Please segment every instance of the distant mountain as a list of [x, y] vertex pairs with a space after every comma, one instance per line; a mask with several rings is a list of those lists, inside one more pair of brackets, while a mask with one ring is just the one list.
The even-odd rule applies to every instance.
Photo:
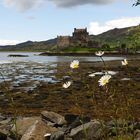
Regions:
[[[106, 45], [107, 45], [112, 48], [116, 48], [118, 46], [122, 46], [120, 45], [124, 44], [129, 47], [132, 48], [135, 46], [137, 46], [138, 49], [140, 49], [140, 25], [136, 26], [130, 27], [120, 29], [116, 28], [103, 33], [95, 36], [96, 35], [91, 35], [89, 36], [91, 41], [93, 41], [98, 42], [101, 46]], [[55, 39], [49, 39], [51, 40], [36, 42], [38, 41], [32, 42], [34, 41], [29, 41], [25, 42], [15, 45], [0, 46], [0, 51], [52, 51], [57, 49], [57, 38], [53, 38]]]
[[34, 41], [29, 41], [25, 42], [15, 45], [0, 46], [0, 51], [39, 51], [50, 50], [55, 49], [57, 40], [56, 38], [52, 39], [49, 39], [51, 40], [36, 42], [38, 41], [32, 42]]

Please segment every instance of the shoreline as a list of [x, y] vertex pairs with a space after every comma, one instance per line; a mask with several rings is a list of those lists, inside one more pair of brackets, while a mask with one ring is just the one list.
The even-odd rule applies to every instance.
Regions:
[[[95, 56], [95, 52], [91, 53], [75, 53], [71, 52], [67, 53], [54, 53], [48, 52], [44, 52], [39, 54], [41, 56]], [[124, 54], [120, 53], [116, 53], [115, 51], [115, 53], [111, 52], [105, 52], [105, 55], [103, 56], [139, 56], [140, 54], [140, 53], [135, 53], [137, 54], [132, 53]]]

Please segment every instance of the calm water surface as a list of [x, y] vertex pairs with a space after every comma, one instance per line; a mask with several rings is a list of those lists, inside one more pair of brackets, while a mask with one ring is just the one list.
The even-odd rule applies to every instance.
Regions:
[[[31, 62], [29, 61], [34, 62], [42, 63], [57, 62], [69, 62], [75, 59], [79, 60], [80, 61], [84, 61], [82, 62], [87, 61], [91, 62], [94, 61], [92, 62], [96, 61], [100, 61], [100, 58], [94, 56], [92, 57], [93, 56], [88, 57], [84, 56], [80, 57], [81, 56], [74, 57], [76, 56], [41, 56], [37, 55], [40, 53], [34, 52], [29, 52], [31, 53], [25, 52], [0, 52], [0, 64], [6, 63], [19, 62]], [[121, 60], [124, 58], [120, 57], [104, 57], [105, 62], [106, 61], [113, 60]], [[16, 54], [27, 55], [30, 57], [8, 57], [9, 54]]]

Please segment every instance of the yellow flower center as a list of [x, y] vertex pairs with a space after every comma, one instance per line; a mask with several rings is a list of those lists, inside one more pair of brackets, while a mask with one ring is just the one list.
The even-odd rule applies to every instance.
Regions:
[[79, 65], [75, 64], [74, 63], [73, 68], [78, 68], [78, 66]]
[[107, 78], [106, 80], [105, 78], [102, 82], [103, 86], [104, 85], [109, 82], [108, 81]]

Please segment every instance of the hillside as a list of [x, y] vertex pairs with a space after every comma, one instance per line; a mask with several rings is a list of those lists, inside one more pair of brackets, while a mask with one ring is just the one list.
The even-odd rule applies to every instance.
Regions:
[[30, 41], [25, 42], [15, 45], [10, 45], [4, 46], [0, 46], [0, 51], [39, 51], [50, 50], [55, 49], [57, 39], [56, 38], [54, 39], [49, 39], [51, 40], [37, 42], [35, 41], [36, 42]]
[[96, 36], [91, 36], [91, 39], [94, 40], [98, 41], [102, 44], [108, 44], [113, 47], [120, 46], [123, 44], [127, 44], [125, 45], [128, 46], [130, 48], [135, 46], [139, 46], [140, 49], [140, 25], [138, 26], [136, 26], [125, 28], [120, 29], [116, 28], [108, 31]]
[[[96, 42], [101, 45], [98, 45], [103, 47], [106, 46], [110, 48], [114, 48], [122, 46], [122, 43], [125, 47], [126, 46], [129, 48], [138, 48], [136, 49], [140, 50], [140, 25], [139, 25], [137, 26], [136, 26], [125, 28], [120, 29], [116, 28], [103, 33], [95, 36], [96, 35], [90, 35], [89, 37], [91, 41]], [[56, 38], [45, 41], [36, 42], [29, 41], [15, 45], [4, 46], [0, 46], [0, 51], [55, 51], [57, 48], [57, 38]], [[84, 51], [88, 48], [82, 48]], [[72, 50], [68, 48], [67, 51]], [[80, 48], [75, 48], [78, 49]]]

